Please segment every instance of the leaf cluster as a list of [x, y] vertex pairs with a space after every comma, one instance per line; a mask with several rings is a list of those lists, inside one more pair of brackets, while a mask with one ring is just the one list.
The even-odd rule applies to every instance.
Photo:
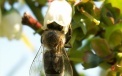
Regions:
[[[96, 2], [94, 1], [88, 0], [90, 1], [84, 2], [86, 3], [80, 2], [74, 6], [73, 5], [74, 11], [72, 23], [72, 27], [73, 31], [71, 42], [72, 46], [69, 53], [70, 57], [71, 60], [76, 62], [77, 63], [75, 64], [80, 63], [84, 66], [85, 69], [92, 68], [99, 66], [103, 68], [104, 69], [110, 69], [112, 65], [118, 65], [122, 66], [121, 63], [122, 58], [120, 57], [118, 57], [118, 53], [121, 53], [122, 49], [122, 34], [122, 20], [121, 22], [122, 16], [121, 7], [120, 3], [122, 3], [120, 0], [116, 2], [111, 0], [109, 0], [103, 1], [101, 7], [98, 8], [94, 2]], [[110, 75], [113, 76], [114, 76], [118, 74], [119, 72], [119, 76], [122, 74], [121, 70], [115, 70], [113, 71], [117, 73], [114, 75]], [[100, 23], [99, 24], [96, 22], [100, 21]], [[98, 2], [100, 1], [98, 0], [96, 1]], [[116, 68], [118, 68], [117, 66]], [[110, 70], [109, 72], [111, 72]]]

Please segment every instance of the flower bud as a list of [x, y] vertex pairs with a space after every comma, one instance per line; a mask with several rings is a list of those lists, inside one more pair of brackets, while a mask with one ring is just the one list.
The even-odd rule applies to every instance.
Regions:
[[20, 14], [17, 14], [19, 13], [15, 10], [12, 10], [6, 14], [2, 16], [2, 20], [0, 26], [0, 36], [2, 37], [6, 37], [10, 40], [14, 38], [17, 39], [19, 39], [21, 36], [22, 25], [21, 24], [21, 18]]

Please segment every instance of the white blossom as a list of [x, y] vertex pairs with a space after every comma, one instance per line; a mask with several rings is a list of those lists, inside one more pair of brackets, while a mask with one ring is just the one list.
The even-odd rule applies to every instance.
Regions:
[[21, 36], [22, 27], [21, 22], [21, 17], [19, 13], [17, 11], [13, 10], [9, 12], [3, 16], [2, 15], [2, 20], [0, 26], [0, 36], [2, 37], [6, 37], [10, 40], [14, 38], [17, 39], [19, 39]]
[[71, 22], [72, 14], [72, 9], [70, 4], [65, 0], [55, 0], [51, 2], [48, 8], [46, 15], [44, 19], [44, 24], [43, 29], [45, 29], [43, 30], [48, 29], [47, 26], [47, 24], [49, 24], [53, 22], [55, 22], [62, 26], [63, 26], [63, 30], [65, 34], [68, 32], [68, 29]]

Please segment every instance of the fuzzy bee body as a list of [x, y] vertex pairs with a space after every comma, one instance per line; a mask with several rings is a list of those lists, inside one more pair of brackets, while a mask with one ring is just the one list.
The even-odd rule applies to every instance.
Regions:
[[[68, 42], [71, 37], [71, 29], [70, 25], [71, 19], [72, 9], [70, 5], [64, 0], [54, 0], [50, 5], [47, 12], [45, 17], [44, 20], [44, 24], [43, 28], [44, 32], [42, 33], [41, 42], [43, 47], [42, 51], [43, 49], [43, 55], [41, 59], [40, 57], [40, 53], [41, 55], [40, 50], [37, 54], [31, 66], [30, 75], [31, 76], [36, 76], [35, 74], [39, 73], [38, 74], [38, 76], [41, 76], [41, 73], [42, 69], [38, 69], [38, 71], [37, 68], [38, 68], [42, 65], [44, 65], [43, 67], [43, 71], [45, 75], [46, 76], [73, 76], [72, 72], [72, 68], [70, 64], [69, 59], [66, 52], [64, 48], [66, 43]], [[36, 71], [35, 71], [32, 69], [36, 69]], [[41, 62], [42, 60], [43, 62], [43, 63]]]
[[[34, 59], [30, 69], [30, 76], [73, 76], [72, 68], [70, 64], [69, 59], [66, 52], [64, 48], [65, 40], [65, 34], [60, 31], [54, 30], [52, 30], [48, 29], [50, 30], [45, 30], [42, 35], [42, 44], [41, 50], [39, 50], [39, 51], [36, 56], [35, 59]], [[41, 53], [41, 51], [42, 49], [43, 53]], [[41, 74], [44, 73], [44, 75]]]

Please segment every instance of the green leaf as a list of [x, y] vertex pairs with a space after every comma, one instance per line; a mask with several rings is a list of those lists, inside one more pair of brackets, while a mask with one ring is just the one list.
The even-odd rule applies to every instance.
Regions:
[[[110, 49], [109, 45], [105, 39], [99, 38], [94, 38], [91, 42], [91, 46], [97, 55], [102, 58], [104, 58], [108, 59], [107, 60], [111, 58], [112, 57], [109, 57], [108, 56], [112, 54], [111, 50]], [[108, 57], [108, 58], [107, 58], [105, 57]]]
[[109, 70], [106, 76], [117, 76], [115, 71], [113, 71]]
[[78, 51], [78, 48], [82, 46], [80, 45], [82, 45], [80, 41], [75, 40], [74, 44], [73, 44], [72, 48], [68, 49], [71, 51], [69, 52], [70, 58], [71, 60], [77, 62], [81, 62], [82, 55], [83, 57], [82, 51]]
[[109, 42], [112, 47], [115, 47], [121, 45], [122, 41], [122, 31], [118, 30], [115, 31], [111, 34], [109, 38]]
[[101, 58], [100, 58], [96, 55], [94, 54], [90, 51], [85, 51], [83, 57], [82, 58], [83, 62], [82, 65], [83, 65], [85, 69], [92, 68], [97, 66], [102, 62]]
[[111, 3], [112, 5], [113, 6], [119, 8], [121, 12], [121, 19], [122, 17], [122, 0], [105, 0], [105, 3]]
[[82, 30], [85, 35], [86, 35], [87, 32], [86, 25], [83, 19], [79, 20], [81, 21], [81, 25], [80, 25]]
[[71, 45], [73, 45], [76, 40], [80, 41], [81, 42], [84, 36], [83, 32], [82, 32], [81, 28], [77, 28], [73, 30], [72, 37], [70, 41]]
[[81, 63], [82, 61], [82, 59], [81, 59], [83, 55], [84, 54], [80, 51], [74, 50], [76, 51], [70, 51], [70, 60], [74, 61], [75, 62]]
[[81, 8], [82, 8], [90, 14], [93, 15], [94, 13], [93, 8], [94, 10], [94, 2], [93, 2], [89, 0], [89, 1], [85, 3], [81, 3], [78, 5], [80, 9]]
[[[109, 27], [106, 28], [105, 37], [108, 42], [110, 38], [110, 37], [112, 34], [113, 33], [118, 30], [122, 31], [122, 23], [120, 23], [113, 26]], [[113, 37], [112, 39], [114, 39]]]
[[46, 4], [47, 0], [35, 0], [42, 6], [44, 6]]
[[75, 11], [73, 18], [72, 24], [72, 28], [73, 30], [79, 27], [80, 27], [81, 23], [81, 21], [80, 21], [82, 17], [82, 14], [77, 10], [78, 9], [74, 7], [74, 11]]
[[73, 45], [75, 41], [77, 34], [77, 30], [74, 30], [72, 34], [71, 40], [70, 41], [71, 45]]
[[74, 30], [77, 30], [77, 34], [76, 39], [77, 40], [81, 42], [84, 36], [83, 31], [82, 32], [81, 28], [78, 28]]
[[109, 2], [108, 4], [104, 4], [104, 5], [101, 10], [101, 20], [105, 25], [110, 26], [114, 25], [115, 21], [116, 16], [115, 18], [114, 15], [117, 16], [120, 14], [115, 14], [119, 11], [111, 12], [111, 11], [115, 10]]
[[[120, 9], [116, 7], [114, 7], [110, 4], [107, 4], [106, 7], [111, 13], [113, 17], [115, 20], [119, 19], [120, 13]], [[109, 14], [109, 16], [110, 16], [110, 15]]]

